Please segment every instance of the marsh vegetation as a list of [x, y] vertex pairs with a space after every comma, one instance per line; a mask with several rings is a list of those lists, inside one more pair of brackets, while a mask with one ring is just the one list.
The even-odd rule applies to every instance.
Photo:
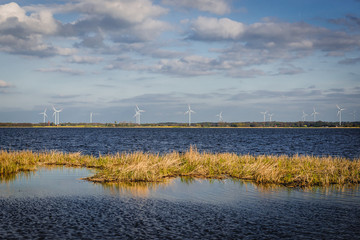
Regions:
[[322, 157], [295, 155], [291, 156], [283, 155], [239, 155], [232, 153], [220, 153], [200, 152], [195, 147], [191, 147], [185, 153], [173, 152], [161, 154], [140, 152], [126, 152], [96, 157], [89, 155], [83, 155], [79, 152], [73, 153], [66, 153], [53, 151], [43, 152], [21, 151], [0, 151], [0, 179], [10, 178], [19, 172], [35, 171], [37, 167], [48, 165], [52, 166], [59, 165], [70, 167], [78, 167], [93, 168], [97, 170], [96, 174], [86, 179], [95, 182], [160, 182], [173, 177], [187, 177], [218, 179], [230, 178], [251, 180], [257, 183], [278, 184], [290, 187], [327, 186], [333, 184], [343, 185], [360, 183], [360, 159], [349, 159], [334, 157]]

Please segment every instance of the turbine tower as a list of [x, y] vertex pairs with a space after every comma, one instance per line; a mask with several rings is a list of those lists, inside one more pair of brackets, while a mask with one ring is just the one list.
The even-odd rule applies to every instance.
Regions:
[[56, 112], [55, 110], [53, 114], [54, 118], [54, 124], [56, 125], [57, 118], [56, 117]]
[[90, 112], [90, 123], [92, 123], [93, 112]]
[[138, 106], [137, 104], [135, 110], [135, 114], [134, 116], [136, 119], [136, 123], [140, 125], [141, 123], [141, 118], [140, 120], [141, 116], [141, 113], [146, 111], [142, 110], [138, 107]]
[[268, 117], [269, 115], [269, 121], [272, 122], [272, 116], [275, 114], [271, 113], [271, 115], [269, 112]]
[[46, 116], [47, 117], [48, 117], [46, 113], [47, 109], [46, 107], [44, 111], [45, 112], [38, 113], [42, 115], [43, 115], [43, 121], [45, 125]]
[[58, 125], [60, 121], [59, 120], [59, 113], [64, 109], [57, 110], [53, 105], [52, 107], [54, 112], [53, 115], [55, 118], [55, 125]]
[[355, 110], [351, 113], [349, 114], [353, 115], [353, 122], [355, 122], [356, 118], [356, 111]]
[[341, 127], [341, 112], [346, 109], [339, 107], [339, 105], [336, 105], [336, 106], [338, 109], [337, 116], [339, 116], [339, 124]]
[[314, 123], [316, 120], [316, 115], [320, 114], [317, 112], [316, 111], [315, 107], [313, 107], [313, 113], [310, 115], [314, 117]]
[[136, 124], [139, 124], [139, 117], [140, 113], [138, 111], [137, 112], [135, 108], [135, 113], [133, 117], [137, 119], [135, 119]]
[[264, 124], [266, 121], [266, 114], [269, 112], [267, 111], [263, 112], [259, 112], [262, 114], [263, 114], [264, 120]]
[[302, 117], [302, 121], [306, 121], [306, 117], [309, 115], [307, 114], [303, 111]]
[[215, 116], [218, 116], [219, 118], [219, 122], [223, 122], [222, 112], [220, 112], [220, 113]]
[[195, 111], [191, 110], [191, 108], [189, 104], [188, 107], [188, 111], [187, 111], [183, 114], [188, 114], [189, 116], [189, 123], [188, 123], [190, 127], [191, 125], [191, 113], [197, 113]]

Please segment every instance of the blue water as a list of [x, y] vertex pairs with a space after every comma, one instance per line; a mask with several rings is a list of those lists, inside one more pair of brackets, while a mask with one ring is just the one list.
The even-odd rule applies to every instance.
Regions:
[[[53, 169], [41, 168], [34, 173], [22, 173], [11, 179], [0, 179], [0, 239], [360, 239], [360, 192], [359, 185], [354, 186], [302, 189], [294, 189], [278, 186], [257, 185], [249, 182], [225, 180], [173, 179], [163, 184], [96, 184], [79, 179], [93, 174], [89, 170], [81, 169], [55, 168]], [[0, 128], [0, 149], [20, 150], [24, 149], [37, 151], [54, 150], [96, 155], [126, 151], [144, 151], [164, 153], [171, 151], [186, 151], [192, 144], [202, 151], [223, 152], [232, 152], [244, 154], [295, 154], [343, 156], [352, 159], [360, 157], [360, 129], [139, 129], [10, 129]]]
[[37, 172], [29, 174], [20, 174], [16, 179], [0, 184], [0, 239], [360, 239], [360, 186], [304, 189], [289, 189], [284, 187], [257, 185], [249, 182], [225, 180], [221, 181], [173, 179], [163, 184], [114, 184], [102, 185], [80, 180], [92, 173], [85, 169], [61, 168], [40, 168]]
[[285, 154], [289, 155], [298, 154], [303, 154], [320, 156], [324, 155], [339, 156], [349, 158], [360, 158], [360, 129], [183, 129], [113, 128], [92, 129], [94, 128], [39, 129], [27, 128], [23, 129], [15, 128], [0, 128], [0, 149], [10, 149], [14, 150], [29, 149], [36, 151], [45, 150], [55, 150], [67, 152], [80, 152], [93, 155], [113, 153], [125, 151], [165, 152], [174, 151], [185, 151], [193, 144], [201, 151], [222, 152], [233, 152], [241, 154]]

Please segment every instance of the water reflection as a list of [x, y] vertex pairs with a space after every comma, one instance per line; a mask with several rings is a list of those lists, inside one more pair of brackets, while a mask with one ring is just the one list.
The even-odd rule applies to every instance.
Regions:
[[34, 171], [23, 171], [25, 172], [13, 173], [8, 173], [1, 175], [0, 176], [0, 183], [10, 183], [15, 181], [20, 178], [28, 179], [36, 172]]
[[173, 201], [185, 201], [200, 202], [216, 204], [230, 204], [237, 203], [248, 204], [261, 199], [265, 201], [271, 200], [282, 201], [285, 199], [292, 200], [309, 200], [314, 201], [326, 199], [330, 199], [337, 202], [357, 202], [360, 206], [360, 185], [355, 185], [341, 186], [333, 185], [328, 187], [292, 188], [271, 184], [257, 184], [253, 182], [233, 179], [216, 179], [214, 180], [185, 177], [170, 179], [164, 182], [154, 183], [139, 182], [127, 183], [93, 183], [82, 179], [94, 174], [94, 170], [79, 168], [53, 167], [42, 167], [34, 172], [21, 172], [21, 173], [2, 176], [0, 180], [0, 197], [28, 197], [67, 196], [84, 196], [82, 195], [101, 196], [106, 195], [127, 198], [152, 199], [163, 199]]
[[173, 183], [173, 180], [167, 180], [169, 181], [152, 183], [146, 182], [132, 182], [126, 183], [128, 182], [112, 183], [95, 183], [101, 185], [104, 189], [104, 190], [108, 192], [112, 195], [118, 195], [139, 198], [147, 198], [151, 196], [151, 192], [155, 192], [160, 188], [164, 188], [169, 185]]
[[4, 176], [0, 182], [0, 197], [40, 197], [59, 196], [82, 195], [94, 194], [92, 192], [102, 192], [101, 187], [86, 182], [80, 179], [86, 177], [92, 174], [92, 170], [81, 168], [51, 167], [47, 166], [43, 166], [32, 172], [21, 172], [14, 174]]

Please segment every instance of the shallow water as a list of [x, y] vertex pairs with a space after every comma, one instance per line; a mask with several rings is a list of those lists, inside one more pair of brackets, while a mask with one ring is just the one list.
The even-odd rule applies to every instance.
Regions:
[[127, 239], [245, 239], [356, 239], [360, 234], [360, 195], [359, 186], [351, 188], [335, 188], [292, 189], [276, 186], [263, 186], [241, 181], [219, 181], [180, 179], [175, 179], [163, 184], [145, 184], [105, 185], [88, 182], [80, 179], [92, 173], [85, 169], [57, 168], [43, 169], [31, 174], [21, 174], [12, 180], [0, 182], [0, 239], [22, 239], [27, 238], [60, 239], [112, 239], [116, 238]]
[[232, 152], [242, 154], [285, 154], [289, 155], [298, 154], [303, 154], [320, 156], [325, 155], [338, 156], [350, 158], [360, 158], [360, 129], [253, 129], [187, 129], [135, 128], [103, 128], [99, 129], [89, 128], [43, 128], [39, 129], [29, 128], [0, 128], [0, 149], [22, 150], [22, 149], [38, 151], [47, 150], [56, 150], [66, 152], [80, 152], [94, 155], [120, 152], [125, 151], [145, 151], [161, 153], [173, 151], [186, 151], [191, 145], [195, 145], [200, 151], [223, 152]]

